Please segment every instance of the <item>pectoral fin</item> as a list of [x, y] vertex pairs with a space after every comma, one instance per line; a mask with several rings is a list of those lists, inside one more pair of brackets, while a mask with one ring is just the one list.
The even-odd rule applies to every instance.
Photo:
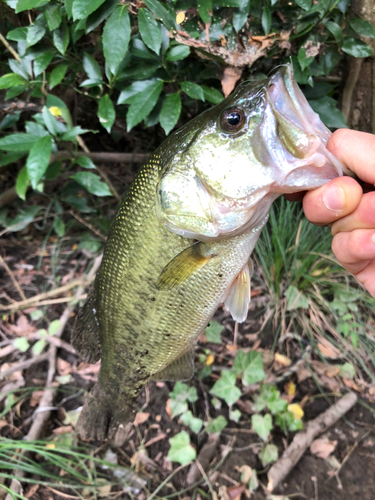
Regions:
[[248, 306], [251, 298], [250, 275], [249, 265], [246, 264], [236, 278], [229, 289], [224, 301], [225, 308], [230, 312], [234, 320], [238, 322], [242, 322], [246, 320], [248, 312]]
[[157, 288], [161, 290], [170, 289], [180, 284], [186, 280], [195, 272], [207, 264], [214, 255], [214, 254], [209, 255], [204, 255], [201, 241], [196, 243], [184, 250], [165, 266], [160, 275], [156, 284]]
[[187, 380], [191, 379], [194, 375], [194, 348], [185, 353], [162, 370], [152, 376], [152, 380], [165, 381], [172, 381]]
[[72, 344], [81, 357], [86, 361], [93, 364], [99, 360], [101, 355], [100, 334], [99, 325], [96, 313], [96, 303], [94, 293], [94, 288], [91, 288], [89, 292], [86, 300], [83, 306], [79, 311], [75, 322], [73, 328], [71, 339]]

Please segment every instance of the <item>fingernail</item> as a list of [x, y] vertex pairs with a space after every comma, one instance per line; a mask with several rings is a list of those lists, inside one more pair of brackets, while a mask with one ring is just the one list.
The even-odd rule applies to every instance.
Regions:
[[344, 191], [341, 187], [335, 186], [330, 186], [326, 191], [323, 196], [323, 203], [329, 210], [334, 211], [339, 211], [343, 209], [345, 205], [345, 195]]

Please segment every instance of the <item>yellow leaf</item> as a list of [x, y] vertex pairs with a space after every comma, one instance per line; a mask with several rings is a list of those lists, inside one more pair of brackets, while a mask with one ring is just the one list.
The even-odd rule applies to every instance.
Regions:
[[286, 367], [290, 366], [291, 362], [291, 360], [286, 356], [279, 353], [275, 353], [274, 357], [275, 361], [276, 361], [281, 364], [281, 365]]
[[291, 396], [295, 395], [296, 391], [296, 385], [291, 381], [286, 384], [285, 388], [288, 395]]
[[77, 243], [76, 245], [75, 243], [72, 247], [72, 249], [73, 251], [77, 249], [78, 247]]
[[55, 444], [50, 443], [46, 445], [45, 448], [50, 449], [55, 449]]
[[182, 11], [181, 11], [177, 13], [176, 18], [176, 22], [177, 24], [181, 24], [185, 19], [185, 13]]
[[302, 419], [303, 415], [304, 417], [304, 412], [300, 405], [296, 403], [294, 404], [289, 404], [287, 408], [289, 412], [291, 412], [296, 420]]
[[214, 361], [215, 358], [214, 357], [212, 354], [209, 354], [206, 359], [206, 364], [207, 366], [211, 365]]
[[59, 107], [55, 106], [51, 106], [49, 109], [49, 110], [53, 116], [62, 116], [61, 109]]

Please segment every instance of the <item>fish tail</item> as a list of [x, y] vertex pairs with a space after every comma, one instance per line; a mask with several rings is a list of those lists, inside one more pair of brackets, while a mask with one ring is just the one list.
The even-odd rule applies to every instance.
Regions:
[[130, 430], [134, 418], [136, 405], [135, 406], [136, 398], [132, 397], [129, 398], [122, 394], [116, 397], [101, 386], [99, 381], [88, 395], [81, 412], [76, 427], [76, 431], [80, 438], [87, 440], [103, 441], [108, 438], [116, 446], [121, 446], [125, 440]]

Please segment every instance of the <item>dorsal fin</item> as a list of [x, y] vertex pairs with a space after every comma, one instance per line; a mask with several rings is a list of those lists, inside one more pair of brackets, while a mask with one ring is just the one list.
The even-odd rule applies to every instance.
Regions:
[[230, 312], [234, 320], [238, 322], [242, 322], [246, 320], [248, 312], [248, 308], [251, 296], [250, 277], [250, 272], [248, 263], [246, 263], [230, 287], [224, 301], [225, 308]]
[[206, 264], [215, 255], [204, 255], [202, 251], [202, 242], [197, 242], [181, 252], [165, 266], [160, 275], [156, 284], [157, 288], [161, 290], [170, 289], [178, 285], [186, 280], [195, 272]]
[[94, 289], [92, 286], [88, 293], [85, 303], [79, 311], [73, 327], [71, 339], [73, 346], [81, 357], [86, 361], [90, 363], [95, 363], [100, 359], [101, 355], [100, 336], [99, 323], [96, 314], [96, 302], [94, 296]]
[[191, 379], [194, 375], [194, 348], [185, 353], [162, 370], [158, 372], [151, 377], [152, 380], [165, 381], [174, 381], [187, 380]]

